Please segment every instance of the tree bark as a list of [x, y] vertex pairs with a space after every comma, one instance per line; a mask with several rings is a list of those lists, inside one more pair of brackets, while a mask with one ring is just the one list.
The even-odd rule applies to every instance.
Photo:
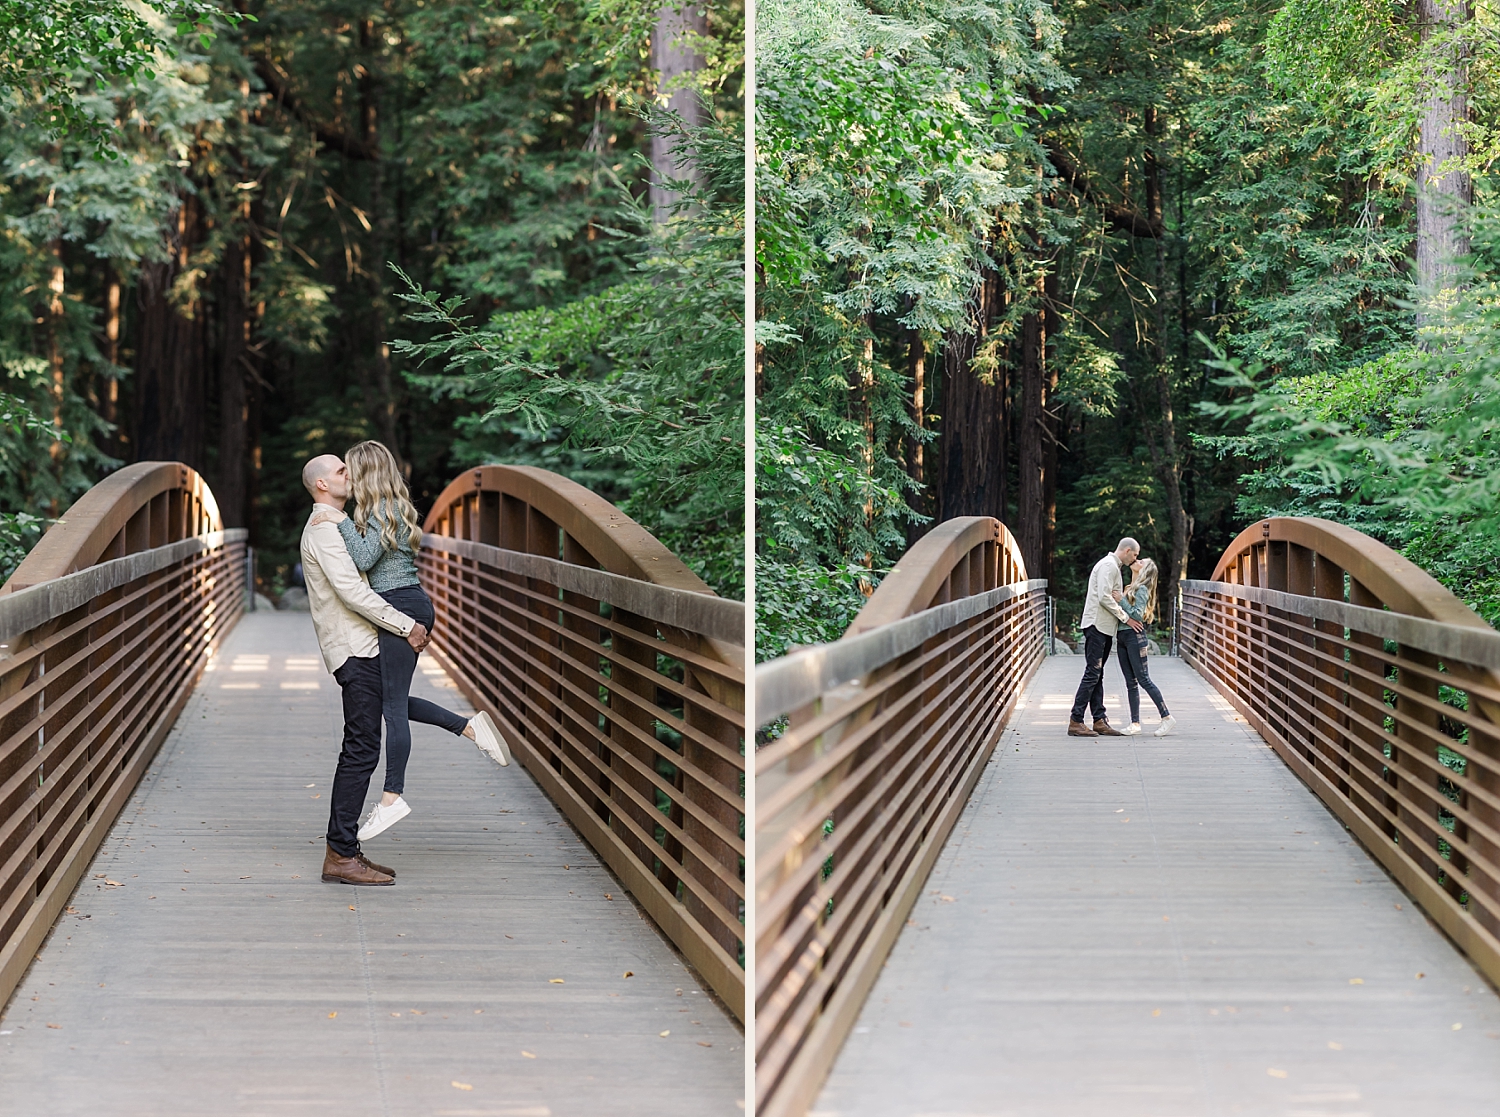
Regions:
[[1147, 205], [1154, 224], [1164, 232], [1154, 240], [1157, 290], [1154, 357], [1152, 379], [1159, 411], [1158, 435], [1153, 437], [1148, 423], [1142, 422], [1154, 466], [1163, 487], [1172, 534], [1172, 553], [1165, 569], [1159, 569], [1159, 603], [1161, 624], [1172, 625], [1178, 583], [1185, 579], [1189, 548], [1194, 524], [1186, 509], [1182, 493], [1182, 462], [1176, 434], [1170, 363], [1166, 351], [1167, 264], [1165, 234], [1162, 218], [1161, 174], [1157, 145], [1160, 141], [1160, 120], [1155, 106], [1148, 106], [1145, 112], [1146, 149], [1144, 159]]
[[[694, 4], [674, 7], [670, 2], [659, 10], [651, 38], [652, 67], [659, 72], [658, 97], [689, 125], [700, 125], [703, 119], [703, 103], [697, 91], [689, 88], [670, 89], [673, 80], [703, 68], [703, 59], [682, 40], [685, 33], [703, 35], [707, 32], [705, 9]], [[650, 142], [650, 160], [655, 173], [649, 186], [649, 198], [655, 223], [668, 221], [679, 194], [662, 183], [663, 178], [697, 181], [699, 177], [689, 156], [672, 136], [652, 136]]]
[[111, 429], [101, 439], [104, 450], [113, 457], [122, 457], [125, 439], [120, 428], [119, 399], [120, 383], [114, 369], [118, 368], [120, 355], [121, 307], [122, 290], [119, 274], [111, 263], [107, 265], [105, 332], [105, 357], [112, 367], [102, 391], [102, 416]]
[[[1473, 201], [1472, 177], [1457, 164], [1468, 156], [1468, 145], [1462, 130], [1468, 119], [1467, 80], [1463, 58], [1456, 52], [1428, 69], [1429, 96], [1423, 107], [1419, 125], [1418, 180], [1416, 194], [1416, 276], [1420, 292], [1433, 295], [1454, 285], [1457, 274], [1456, 260], [1469, 252], [1469, 241], [1463, 230], [1464, 214]], [[1417, 0], [1422, 46], [1427, 47], [1435, 38], [1461, 28], [1471, 17], [1465, 0]]]
[[[910, 419], [919, 433], [926, 430], [926, 349], [920, 331], [913, 329], [908, 332], [908, 371], [911, 381]], [[908, 502], [917, 514], [930, 516], [930, 501], [925, 474], [925, 445], [920, 437], [913, 435], [905, 440], [905, 461], [907, 474], [917, 487]], [[928, 529], [929, 524], [908, 524], [908, 547]]]
[[139, 292], [141, 316], [133, 380], [133, 455], [136, 460], [178, 460], [200, 471], [205, 470], [205, 373], [211, 362], [203, 306], [195, 298], [180, 310], [171, 299], [172, 280], [187, 267], [192, 248], [202, 240], [201, 210], [196, 198], [188, 197], [179, 205], [171, 260], [142, 269]]
[[250, 303], [252, 261], [248, 234], [231, 241], [226, 247], [223, 263], [224, 285], [223, 340], [219, 371], [220, 418], [217, 482], [214, 487], [224, 525], [228, 527], [249, 527], [250, 423], [250, 363], [252, 332], [252, 314]]
[[1018, 471], [1018, 494], [1016, 520], [1016, 538], [1030, 577], [1046, 577], [1041, 572], [1045, 565], [1045, 534], [1047, 474], [1045, 452], [1049, 432], [1046, 427], [1047, 388], [1045, 352], [1047, 341], [1043, 309], [1039, 306], [1022, 318], [1020, 346], [1020, 410], [1017, 437]]
[[950, 331], [945, 338], [944, 351], [940, 461], [941, 474], [936, 519], [940, 521], [966, 515], [987, 515], [1004, 520], [1007, 499], [1005, 466], [1007, 449], [1006, 378], [1003, 363], [993, 376], [974, 368], [974, 358], [990, 337], [1001, 297], [1000, 276], [987, 271], [977, 293], [970, 332]]

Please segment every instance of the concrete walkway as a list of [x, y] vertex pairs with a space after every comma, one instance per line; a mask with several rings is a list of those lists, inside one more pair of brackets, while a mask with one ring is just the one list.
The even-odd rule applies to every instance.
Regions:
[[[1154, 658], [1151, 668], [1180, 724], [1175, 736], [1082, 740], [1065, 737], [1068, 710], [1084, 661], [1060, 656], [1045, 662], [948, 844], [816, 1107], [824, 1117], [1203, 1117], [1235, 1114], [1286, 1117], [1491, 1117], [1500, 1112], [1500, 998], [1276, 756], [1192, 670], [1177, 660]], [[1120, 697], [1123, 683], [1112, 663], [1106, 690]], [[1147, 700], [1146, 733], [1158, 721]]]
[[[744, 1038], [517, 764], [501, 769], [468, 742], [431, 727], [416, 726], [406, 789], [413, 815], [365, 846], [371, 857], [398, 869], [392, 888], [354, 888], [320, 882], [329, 791], [341, 730], [339, 689], [322, 667], [308, 615], [253, 613], [235, 628], [0, 1021], [0, 1113], [7, 1117], [155, 1117], [329, 1113], [386, 1117], [597, 1117], [640, 1114], [703, 1117], [744, 1113]], [[472, 711], [430, 656], [423, 656], [413, 691], [467, 713]]]

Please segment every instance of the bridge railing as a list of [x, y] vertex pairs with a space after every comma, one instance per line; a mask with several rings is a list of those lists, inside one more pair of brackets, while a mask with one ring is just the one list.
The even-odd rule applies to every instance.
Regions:
[[1219, 690], [1423, 908], [1492, 980], [1500, 981], [1500, 635], [1416, 565], [1357, 531], [1322, 520], [1277, 518], [1252, 526], [1230, 545], [1211, 580], [1184, 582], [1179, 643], [1182, 656]]
[[141, 463], [119, 471], [86, 493], [43, 538], [0, 591], [0, 1005], [5, 1004], [178, 715], [217, 644], [244, 609], [247, 588], [245, 530], [222, 531], [212, 494], [195, 472], [177, 463]]
[[490, 466], [461, 475], [440, 497], [428, 519], [418, 568], [437, 611], [433, 641], [471, 702], [490, 710], [520, 761], [716, 993], [744, 1019], [745, 731], [745, 605], [719, 598], [643, 528], [589, 490], [538, 468]]
[[757, 725], [784, 729], [756, 755], [756, 965], [757, 1113], [770, 1117], [801, 1114], [812, 1104], [1024, 687], [1044, 656], [1045, 581], [1030, 580], [1007, 529], [986, 516], [943, 522], [908, 551], [840, 640], [771, 661], [757, 668]]

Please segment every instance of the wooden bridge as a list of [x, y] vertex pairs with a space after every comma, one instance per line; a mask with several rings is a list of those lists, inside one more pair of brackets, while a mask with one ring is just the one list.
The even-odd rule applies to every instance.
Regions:
[[[1253, 525], [1229, 547], [1210, 581], [1185, 583], [1178, 617], [1181, 657], [1151, 661], [1179, 726], [1169, 737], [1068, 739], [1065, 726], [1083, 661], [1044, 655], [1045, 584], [1031, 581], [1008, 533], [996, 520], [974, 518], [944, 522], [905, 555], [842, 639], [759, 667], [755, 722], [780, 733], [756, 758], [756, 975], [757, 1113], [841, 1117], [1272, 1114], [1327, 1115], [1494, 1114], [1500, 1090], [1500, 678], [1500, 636], [1425, 573], [1374, 540], [1324, 520], [1272, 519]], [[1111, 665], [1109, 704], [1118, 712], [1122, 680]]]
[[459, 737], [416, 726], [407, 820], [366, 847], [399, 873], [394, 889], [341, 889], [319, 882], [329, 787], [343, 720], [337, 687], [324, 671], [307, 614], [247, 612], [249, 557], [244, 531], [222, 530], [210, 490], [179, 463], [145, 463], [119, 471], [86, 494], [42, 540], [0, 592], [0, 1114], [69, 1115], [282, 1114], [340, 1109], [387, 1114], [729, 1114], [743, 1112], [744, 605], [721, 600], [641, 527], [589, 491], [543, 470], [485, 466], [450, 484], [429, 516], [419, 564], [439, 619], [413, 691], [458, 709], [489, 708], [520, 762], [502, 770]]

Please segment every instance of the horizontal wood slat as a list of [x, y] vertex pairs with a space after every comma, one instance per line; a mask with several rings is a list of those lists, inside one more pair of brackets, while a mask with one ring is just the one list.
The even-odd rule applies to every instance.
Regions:
[[538, 555], [428, 533], [419, 556], [419, 572], [436, 609], [434, 644], [469, 699], [492, 713], [515, 754], [715, 992], [744, 1019], [744, 605], [686, 589], [657, 585]]

